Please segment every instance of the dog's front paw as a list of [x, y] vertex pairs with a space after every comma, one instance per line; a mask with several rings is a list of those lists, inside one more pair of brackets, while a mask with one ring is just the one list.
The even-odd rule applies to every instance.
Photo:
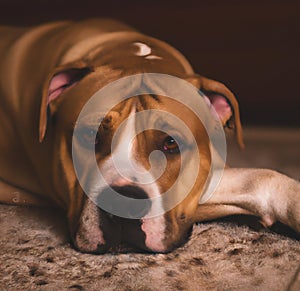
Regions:
[[270, 179], [270, 185], [266, 184], [266, 189], [270, 194], [270, 209], [271, 214], [273, 214], [275, 219], [289, 226], [295, 230], [300, 234], [300, 182], [292, 179], [284, 175], [274, 171], [272, 171], [272, 176]]

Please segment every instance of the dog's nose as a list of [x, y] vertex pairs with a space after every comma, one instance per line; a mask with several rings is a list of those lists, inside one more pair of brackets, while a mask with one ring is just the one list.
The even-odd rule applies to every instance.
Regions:
[[[136, 186], [126, 185], [128, 186], [116, 187], [109, 187], [103, 190], [99, 195], [97, 199], [97, 203], [99, 207], [106, 211], [116, 216], [133, 219], [138, 219], [144, 217], [149, 211], [151, 207], [151, 201], [148, 196], [146, 192], [141, 188]], [[125, 198], [133, 198], [131, 199], [123, 199]]]

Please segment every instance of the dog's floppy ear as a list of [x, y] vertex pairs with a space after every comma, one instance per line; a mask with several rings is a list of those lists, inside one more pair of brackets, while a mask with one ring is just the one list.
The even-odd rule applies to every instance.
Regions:
[[240, 147], [244, 149], [244, 144], [243, 140], [239, 109], [238, 103], [233, 93], [223, 84], [217, 81], [215, 81], [199, 75], [194, 75], [186, 79], [204, 93], [215, 110], [219, 117], [223, 125], [234, 129], [236, 134], [237, 141]]
[[80, 80], [92, 71], [92, 69], [84, 64], [74, 65], [75, 64], [56, 68], [48, 77], [44, 85], [42, 93], [42, 98], [40, 111], [39, 134], [39, 141], [42, 142], [46, 134], [49, 104], [53, 102], [58, 99], [64, 91], [78, 83]]

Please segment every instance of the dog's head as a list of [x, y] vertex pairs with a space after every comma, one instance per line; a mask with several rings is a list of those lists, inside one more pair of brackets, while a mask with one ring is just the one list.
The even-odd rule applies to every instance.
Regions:
[[[53, 183], [56, 200], [67, 210], [71, 234], [75, 247], [84, 252], [102, 253], [110, 249], [114, 249], [124, 242], [145, 250], [156, 252], [167, 252], [184, 242], [188, 237], [192, 226], [195, 221], [193, 217], [209, 176], [211, 163], [211, 146], [208, 134], [203, 122], [191, 108], [172, 98], [158, 94], [143, 94], [123, 100], [110, 108], [106, 108], [104, 99], [92, 105], [97, 110], [78, 121], [78, 117], [86, 102], [103, 86], [121, 77], [124, 70], [117, 66], [113, 68], [106, 65], [100, 65], [94, 60], [92, 65], [85, 63], [72, 63], [56, 69], [49, 77], [45, 85], [40, 118], [40, 141], [53, 144], [53, 175]], [[178, 75], [204, 92], [198, 94], [199, 102], [212, 117], [216, 112], [223, 125], [235, 128], [239, 143], [242, 145], [238, 106], [233, 94], [222, 84], [197, 75], [191, 75], [177, 69], [173, 59], [169, 65], [166, 60], [163, 67], [153, 66], [153, 61], [160, 61], [159, 57], [151, 59], [151, 71], [157, 70], [163, 73]], [[195, 180], [187, 192], [185, 187], [192, 175]], [[134, 67], [141, 67], [136, 72], [145, 71], [146, 65], [133, 63]], [[80, 165], [80, 171], [74, 169], [74, 155]], [[175, 117], [181, 121], [181, 126], [168, 116]], [[170, 192], [167, 199], [162, 199], [162, 193]], [[130, 70], [125, 71], [126, 75], [131, 74]], [[94, 166], [95, 160], [97, 167], [96, 172]], [[100, 180], [98, 169], [102, 175]]]

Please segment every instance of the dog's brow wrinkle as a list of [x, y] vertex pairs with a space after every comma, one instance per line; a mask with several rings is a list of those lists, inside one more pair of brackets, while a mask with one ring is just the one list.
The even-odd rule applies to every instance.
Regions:
[[175, 126], [173, 122], [169, 122], [169, 120], [162, 116], [160, 115], [162, 114], [153, 113], [152, 115], [153, 119], [154, 117], [155, 127], [161, 128], [163, 130], [175, 130], [177, 129], [176, 124]]
[[79, 119], [81, 120], [77, 120], [76, 125], [80, 125], [82, 124], [87, 125], [87, 124], [89, 125], [100, 124], [100, 123], [104, 117], [104, 115], [102, 114], [94, 114], [92, 115], [88, 115], [81, 118]]
[[154, 100], [159, 102], [160, 104], [161, 102], [161, 101], [158, 95], [154, 94], [149, 94], [149, 96], [151, 96]]

